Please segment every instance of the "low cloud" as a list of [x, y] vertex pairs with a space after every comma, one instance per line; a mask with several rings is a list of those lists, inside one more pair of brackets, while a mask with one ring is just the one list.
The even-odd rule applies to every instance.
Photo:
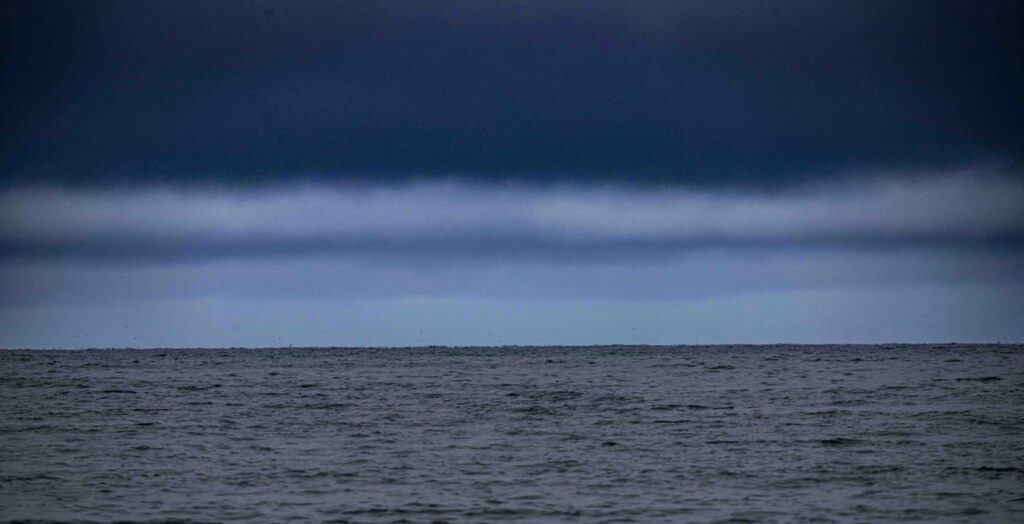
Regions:
[[0, 193], [0, 244], [4, 257], [20, 259], [82, 258], [118, 261], [245, 258], [334, 254], [358, 257], [389, 255], [451, 259], [483, 257], [599, 259], [670, 254], [709, 248], [786, 248], [840, 247], [882, 249], [913, 247], [1017, 248], [1024, 237], [1024, 181], [978, 171], [879, 177], [867, 182], [806, 186], [775, 193], [654, 189], [613, 186], [503, 186], [440, 182], [385, 186], [345, 185], [311, 185], [242, 190], [155, 187], [114, 190], [20, 187]]
[[650, 190], [621, 186], [507, 186], [440, 182], [384, 186], [319, 184], [244, 190], [159, 187], [93, 190], [36, 186], [12, 188], [0, 194], [0, 346], [23, 347], [131, 345], [452, 344], [650, 342], [993, 340], [1019, 337], [1020, 290], [1024, 284], [1024, 188], [1019, 180], [977, 171], [876, 176], [871, 183], [833, 183], [773, 192]]

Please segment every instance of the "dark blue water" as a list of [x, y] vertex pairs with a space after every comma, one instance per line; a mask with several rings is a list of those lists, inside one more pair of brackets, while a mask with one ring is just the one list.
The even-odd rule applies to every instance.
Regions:
[[126, 520], [408, 522], [880, 522], [885, 521], [1024, 522], [1024, 348], [1017, 346], [956, 346], [413, 349], [0, 351], [0, 520]]

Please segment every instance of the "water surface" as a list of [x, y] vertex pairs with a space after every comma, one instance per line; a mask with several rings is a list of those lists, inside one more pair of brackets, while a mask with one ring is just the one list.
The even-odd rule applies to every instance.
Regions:
[[0, 520], [125, 520], [409, 522], [529, 521], [534, 522], [692, 522], [743, 521], [870, 522], [891, 521], [1024, 522], [1024, 349], [1020, 346], [841, 346], [348, 349], [0, 351]]

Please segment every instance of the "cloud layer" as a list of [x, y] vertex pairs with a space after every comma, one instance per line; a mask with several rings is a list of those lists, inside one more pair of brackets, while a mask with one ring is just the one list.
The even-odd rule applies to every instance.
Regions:
[[769, 341], [990, 340], [1021, 335], [1024, 279], [1024, 4], [1017, 1], [824, 2], [610, 1], [283, 2], [259, 0], [117, 2], [12, 0], [0, 3], [0, 346], [83, 345], [698, 342]]
[[782, 248], [832, 247], [883, 248], [920, 247], [1017, 247], [1024, 238], [1024, 181], [980, 172], [957, 172], [926, 176], [882, 177], [866, 182], [810, 186], [772, 194], [677, 189], [648, 190], [611, 186], [542, 187], [469, 185], [439, 182], [392, 186], [320, 185], [248, 190], [148, 188], [121, 190], [18, 188], [0, 193], [0, 245], [6, 257], [35, 259], [57, 257], [145, 260], [337, 254], [353, 256], [394, 255], [457, 259], [462, 257], [563, 258], [576, 259], [638, 257], [711, 248], [777, 247]]
[[1020, 164], [1024, 143], [1024, 7], [1016, 1], [831, 2], [777, 1], [768, 4], [704, 1], [578, 2], [550, 0], [483, 4], [468, 1], [410, 2], [243, 1], [40, 2], [4, 1], [0, 32], [0, 185], [46, 180], [79, 184], [224, 182], [245, 184], [285, 180], [394, 181], [456, 175], [478, 181], [594, 181], [773, 187], [846, 169], [919, 169], [998, 161]]
[[628, 185], [489, 185], [439, 181], [391, 185], [321, 184], [250, 188], [151, 186], [116, 189], [21, 186], [0, 192], [0, 346], [99, 346], [339, 344], [346, 345], [659, 342], [999, 340], [1019, 336], [1020, 289], [1024, 289], [1024, 182], [980, 168], [970, 171], [866, 175], [765, 193], [677, 188], [643, 189]]

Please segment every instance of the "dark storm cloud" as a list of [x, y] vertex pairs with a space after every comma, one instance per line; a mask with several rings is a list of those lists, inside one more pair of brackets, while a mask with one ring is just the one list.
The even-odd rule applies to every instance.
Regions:
[[773, 184], [801, 177], [861, 168], [918, 168], [990, 162], [1019, 163], [1024, 149], [1022, 47], [1024, 9], [1019, 2], [505, 2], [501, 3], [281, 2], [146, 2], [5, 2], [0, 73], [0, 177], [6, 185], [42, 180], [80, 182], [244, 182], [302, 178], [341, 179], [369, 182], [438, 175], [492, 179]]

